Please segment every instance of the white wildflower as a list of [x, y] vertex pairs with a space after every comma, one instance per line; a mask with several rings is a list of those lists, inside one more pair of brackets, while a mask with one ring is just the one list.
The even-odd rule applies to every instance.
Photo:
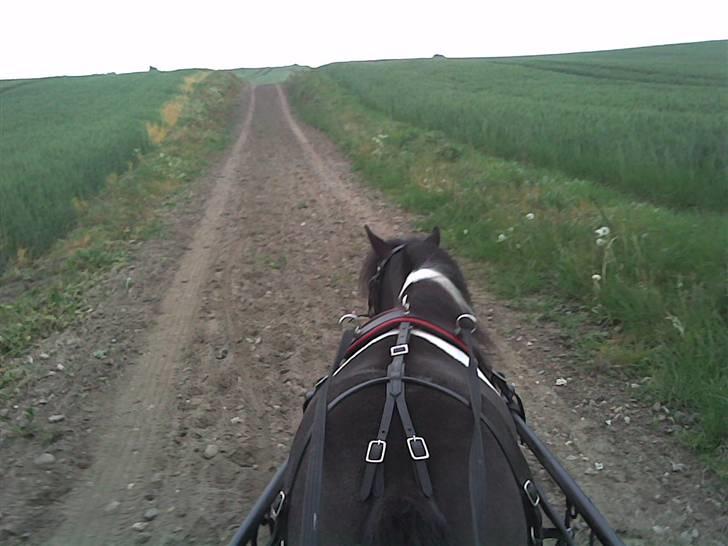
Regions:
[[464, 230], [463, 228], [463, 234], [466, 235], [470, 232], [469, 231], [466, 227]]
[[607, 244], [607, 240], [604, 238], [597, 238], [596, 241], [596, 245], [599, 246], [603, 246]]
[[530, 221], [535, 219], [535, 215], [534, 214], [529, 212], [530, 213], [526, 214], [525, 218]]
[[596, 230], [595, 229], [595, 233], [597, 237], [606, 237], [610, 234], [610, 230], [608, 226], [603, 226]]
[[602, 279], [601, 275], [597, 274], [593, 274], [592, 277], [591, 277], [594, 282], [597, 283]]
[[505, 242], [503, 241], [507, 240], [507, 236], [503, 233], [502, 233], [498, 236], [497, 241], [498, 243]]
[[671, 321], [673, 327], [679, 332], [681, 336], [685, 336], [685, 328], [681, 321], [678, 317], [668, 313], [665, 319]]

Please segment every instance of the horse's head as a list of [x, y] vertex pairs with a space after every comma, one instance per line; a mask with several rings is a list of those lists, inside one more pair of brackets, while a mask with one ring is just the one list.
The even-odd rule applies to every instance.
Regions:
[[418, 278], [437, 275], [442, 282], [439, 287], [444, 286], [444, 281], [449, 281], [453, 288], [448, 295], [447, 290], [443, 296], [457, 299], [460, 295], [460, 302], [456, 302], [460, 308], [469, 307], [470, 297], [461, 271], [446, 251], [440, 248], [440, 231], [436, 226], [429, 235], [423, 238], [396, 239], [386, 240], [379, 237], [366, 226], [364, 226], [372, 248], [362, 268], [360, 280], [362, 289], [368, 297], [370, 315], [376, 314], [401, 304], [404, 291], [408, 289], [410, 283], [417, 279], [415, 272], [423, 272]]

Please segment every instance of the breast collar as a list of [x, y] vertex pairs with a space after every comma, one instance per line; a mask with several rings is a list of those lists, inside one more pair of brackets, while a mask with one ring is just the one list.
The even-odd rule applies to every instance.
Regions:
[[[356, 336], [345, 352], [342, 361], [333, 374], [335, 376], [360, 354], [370, 347], [386, 339], [397, 335], [398, 328], [403, 323], [408, 323], [412, 325], [412, 336], [423, 340], [436, 347], [450, 357], [466, 367], [469, 365], [468, 348], [467, 344], [454, 333], [425, 319], [412, 314], [402, 307], [397, 307], [379, 314], [357, 329]], [[483, 382], [497, 393], [501, 393], [490, 380], [479, 368], [478, 375]]]
[[402, 323], [407, 322], [448, 342], [467, 354], [468, 348], [464, 341], [453, 333], [425, 319], [412, 314], [403, 307], [397, 307], [379, 314], [357, 329], [355, 339], [344, 354], [347, 358], [380, 334], [395, 329]]

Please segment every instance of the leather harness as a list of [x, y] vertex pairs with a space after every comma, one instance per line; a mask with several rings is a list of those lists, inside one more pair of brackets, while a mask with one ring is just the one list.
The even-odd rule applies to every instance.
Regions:
[[[460, 315], [454, 333], [420, 317], [410, 314], [408, 307], [398, 307], [373, 317], [365, 325], [345, 331], [330, 373], [319, 380], [307, 397], [304, 408], [312, 401], [315, 405], [312, 424], [290, 454], [283, 488], [271, 509], [270, 519], [273, 523], [272, 545], [282, 544], [282, 524], [286, 522], [287, 498], [291, 492], [306, 450], [309, 454], [303, 499], [302, 546], [318, 546], [323, 466], [327, 413], [343, 400], [366, 388], [386, 383], [386, 397], [377, 437], [369, 441], [364, 458], [365, 468], [358, 498], [363, 502], [384, 493], [384, 463], [389, 429], [396, 409], [406, 436], [407, 445], [422, 493], [427, 499], [435, 496], [427, 465], [430, 455], [426, 440], [416, 434], [405, 396], [407, 383], [428, 387], [445, 394], [471, 408], [473, 427], [469, 460], [469, 482], [471, 515], [475, 545], [479, 546], [484, 535], [486, 469], [483, 443], [482, 424], [487, 427], [504, 455], [519, 489], [529, 530], [529, 546], [540, 546], [544, 537], [540, 507], [541, 495], [532, 479], [530, 470], [509, 426], [510, 411], [525, 419], [523, 406], [512, 385], [499, 373], [480, 366], [472, 335], [476, 327], [476, 318], [468, 314]], [[415, 327], [467, 354], [468, 380], [467, 396], [426, 379], [406, 375], [405, 367], [410, 337]], [[367, 347], [392, 329], [397, 328], [395, 344], [390, 347], [391, 360], [385, 376], [365, 381], [351, 387], [330, 401], [328, 393], [332, 379], [344, 365]], [[392, 257], [405, 248], [403, 244], [394, 248], [377, 266], [376, 272], [369, 281], [369, 314], [372, 315], [381, 302], [381, 284], [385, 268]], [[482, 388], [481, 380], [492, 388]], [[483, 401], [488, 407], [483, 411]]]
[[[474, 421], [469, 461], [470, 501], [475, 544], [482, 544], [485, 509], [485, 464], [481, 423], [488, 428], [504, 455], [520, 490], [525, 513], [530, 530], [529, 545], [536, 546], [542, 544], [543, 532], [539, 505], [541, 495], [532, 479], [529, 467], [515, 440], [501, 409], [504, 403], [510, 411], [524, 417], [523, 405], [512, 387], [500, 373], [479, 367], [470, 328], [458, 328], [456, 335], [422, 318], [412, 315], [405, 308], [396, 308], [375, 317], [360, 328], [345, 331], [330, 373], [319, 380], [308, 395], [304, 408], [311, 402], [315, 404], [313, 421], [303, 440], [290, 455], [284, 487], [272, 509], [276, 528], [271, 544], [280, 544], [280, 520], [285, 520], [285, 500], [290, 494], [306, 451], [309, 455], [303, 499], [303, 546], [318, 546], [318, 527], [323, 477], [323, 457], [327, 413], [346, 398], [366, 388], [386, 384], [386, 397], [377, 437], [369, 442], [363, 458], [365, 468], [358, 498], [363, 502], [384, 492], [383, 463], [385, 459], [388, 431], [396, 409], [406, 435], [408, 448], [422, 493], [427, 498], [436, 497], [427, 466], [429, 451], [425, 439], [417, 435], [405, 399], [406, 383], [428, 387], [450, 396], [471, 409]], [[406, 375], [405, 362], [409, 349], [408, 343], [414, 327], [430, 332], [461, 350], [466, 349], [469, 358], [468, 393], [460, 393], [425, 379]], [[397, 339], [390, 349], [391, 360], [386, 375], [355, 385], [330, 401], [328, 393], [330, 380], [355, 353], [392, 328], [397, 327]], [[490, 384], [491, 388], [482, 388], [482, 383]]]

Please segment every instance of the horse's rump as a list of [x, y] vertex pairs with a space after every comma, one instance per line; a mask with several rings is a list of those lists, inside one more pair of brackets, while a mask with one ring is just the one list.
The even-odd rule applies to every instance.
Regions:
[[[448, 395], [420, 385], [406, 384], [406, 398], [417, 434], [426, 440], [430, 454], [427, 464], [434, 491], [432, 499], [425, 498], [418, 482], [401, 423], [395, 414], [390, 428], [384, 465], [384, 494], [361, 502], [359, 493], [366, 464], [364, 458], [369, 441], [376, 438], [385, 398], [385, 383], [369, 387], [351, 395], [330, 411], [327, 420], [320, 520], [321, 544], [337, 546], [359, 544], [375, 546], [473, 544], [468, 482], [468, 464], [472, 431], [472, 417], [469, 408]], [[502, 415], [491, 415], [490, 419], [505, 419], [507, 432], [497, 439], [486, 426], [482, 425], [486, 462], [485, 519], [487, 544], [509, 546], [527, 544], [527, 525], [520, 491], [499, 443], [516, 442], [507, 409], [496, 393], [489, 393], [484, 385], [484, 407], [491, 411], [494, 403], [502, 406]], [[423, 341], [412, 339], [405, 374], [426, 378], [467, 396], [466, 367], [444, 356]], [[389, 343], [383, 342], [369, 350], [360, 362], [339, 374], [332, 383], [329, 400], [354, 385], [371, 378], [383, 376], [389, 359]], [[287, 518], [287, 544], [296, 545], [301, 536], [302, 502], [307, 464], [305, 454], [291, 490]], [[306, 412], [293, 444], [292, 454], [301, 449], [312, 423], [313, 403]]]

